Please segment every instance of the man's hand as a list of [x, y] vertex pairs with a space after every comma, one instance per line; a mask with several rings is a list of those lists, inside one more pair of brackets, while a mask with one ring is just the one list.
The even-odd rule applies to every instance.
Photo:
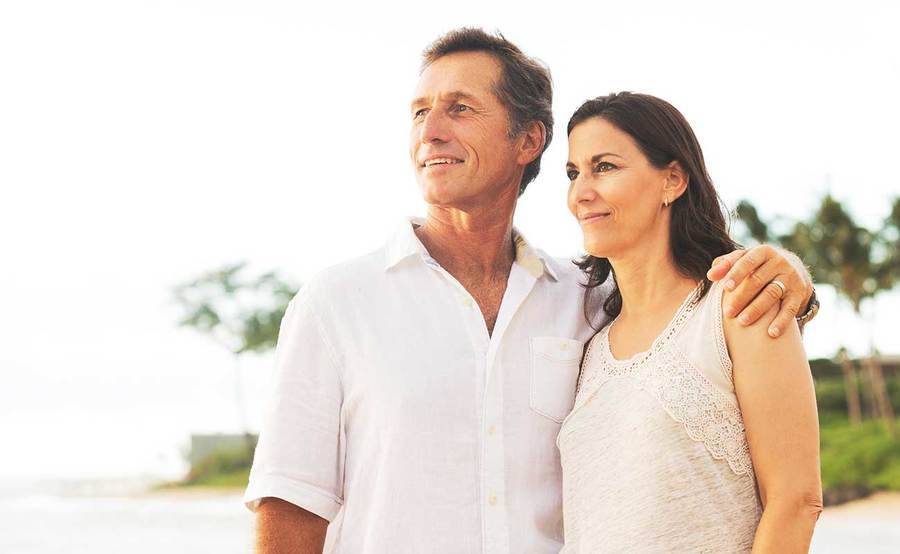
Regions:
[[[716, 258], [707, 274], [708, 279], [715, 281], [724, 280], [726, 290], [735, 292], [729, 305], [724, 307], [725, 317], [737, 317], [741, 325], [749, 325], [755, 322], [775, 304], [781, 302], [780, 309], [768, 329], [768, 334], [773, 338], [779, 336], [787, 326], [808, 303], [813, 291], [811, 276], [797, 256], [785, 250], [768, 245], [761, 245], [748, 250], [738, 250]], [[784, 294], [779, 286], [772, 284], [773, 280], [781, 281], [785, 286]]]

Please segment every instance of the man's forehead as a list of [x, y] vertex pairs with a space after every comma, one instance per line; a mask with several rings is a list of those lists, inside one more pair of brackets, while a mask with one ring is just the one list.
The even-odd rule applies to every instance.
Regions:
[[448, 91], [438, 91], [431, 94], [426, 94], [417, 96], [412, 100], [411, 105], [415, 106], [428, 103], [436, 99], [446, 102], [455, 102], [459, 101], [468, 102], [482, 102], [486, 99], [483, 98], [484, 94], [472, 93], [462, 90], [452, 90]]
[[413, 96], [416, 101], [437, 97], [477, 98], [493, 93], [500, 71], [500, 65], [491, 54], [480, 52], [460, 52], [447, 55], [439, 58], [425, 68], [420, 76]]

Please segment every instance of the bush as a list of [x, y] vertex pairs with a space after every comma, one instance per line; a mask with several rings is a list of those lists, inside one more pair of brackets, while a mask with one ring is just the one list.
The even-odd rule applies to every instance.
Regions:
[[[843, 375], [839, 365], [827, 360], [811, 360], [810, 362], [814, 378], [817, 401], [820, 420], [826, 421], [835, 418], [847, 418], [847, 402]], [[862, 413], [863, 417], [870, 417], [874, 410], [869, 384], [864, 372], [860, 371], [857, 375], [857, 383]], [[900, 415], [900, 374], [885, 371], [884, 376], [888, 397], [897, 415]]]
[[824, 420], [826, 415], [834, 415], [846, 418], [847, 414], [847, 403], [844, 382], [842, 378], [817, 378], [815, 381], [815, 389], [819, 414]]
[[842, 379], [843, 375], [841, 366], [834, 361], [826, 358], [810, 359], [809, 361], [810, 367], [813, 374], [816, 379], [831, 379], [835, 378]]
[[245, 447], [216, 451], [194, 465], [184, 483], [188, 485], [219, 486], [228, 486], [243, 487], [247, 485], [251, 465], [253, 457], [253, 450], [249, 446]]
[[891, 378], [886, 377], [886, 387], [890, 401], [896, 412], [900, 407], [900, 376], [895, 376]]
[[873, 490], [900, 490], [900, 441], [890, 437], [882, 421], [866, 421], [857, 428], [852, 427], [846, 419], [829, 419], [821, 424], [821, 457], [822, 481], [827, 505], [862, 496]]

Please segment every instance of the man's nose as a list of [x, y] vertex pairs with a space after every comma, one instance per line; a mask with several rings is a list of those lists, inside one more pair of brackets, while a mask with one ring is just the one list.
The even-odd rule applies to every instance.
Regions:
[[449, 129], [447, 116], [438, 110], [431, 110], [426, 115], [420, 127], [420, 141], [424, 144], [439, 142], [447, 142], [449, 139]]

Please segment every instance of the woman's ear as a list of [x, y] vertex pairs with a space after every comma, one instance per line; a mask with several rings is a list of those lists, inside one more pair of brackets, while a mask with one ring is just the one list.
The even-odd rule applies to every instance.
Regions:
[[663, 193], [665, 197], [664, 203], [671, 204], [685, 192], [689, 183], [689, 175], [680, 162], [676, 160], [671, 162], [666, 169], [666, 181], [664, 185]]

